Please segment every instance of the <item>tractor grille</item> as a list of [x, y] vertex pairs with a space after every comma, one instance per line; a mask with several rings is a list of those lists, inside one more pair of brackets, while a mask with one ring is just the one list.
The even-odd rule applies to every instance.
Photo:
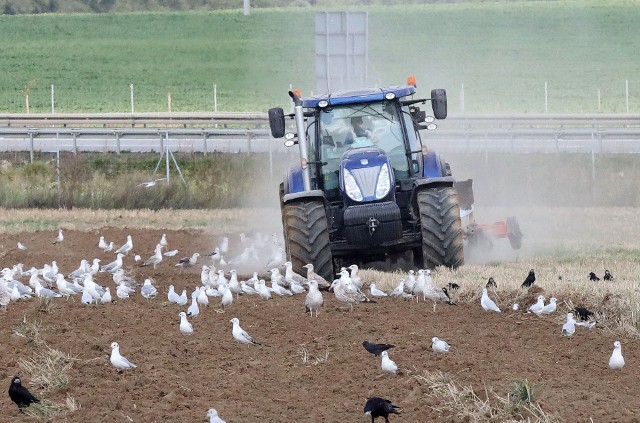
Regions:
[[366, 198], [374, 196], [378, 175], [380, 171], [380, 166], [375, 166], [371, 167], [367, 167], [352, 169], [350, 170], [356, 182], [362, 191], [362, 195]]

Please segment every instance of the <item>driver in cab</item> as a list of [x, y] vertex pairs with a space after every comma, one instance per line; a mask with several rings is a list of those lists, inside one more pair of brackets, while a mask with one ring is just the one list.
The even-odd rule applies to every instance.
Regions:
[[365, 128], [362, 116], [356, 116], [351, 118], [351, 122], [352, 130], [347, 135], [345, 139], [345, 145], [349, 148], [353, 148], [368, 147], [377, 144], [378, 138], [373, 134], [371, 130]]

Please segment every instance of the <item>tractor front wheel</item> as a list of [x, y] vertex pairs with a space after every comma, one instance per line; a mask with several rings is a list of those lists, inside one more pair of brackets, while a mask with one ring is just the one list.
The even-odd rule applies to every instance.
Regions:
[[322, 201], [300, 201], [282, 205], [284, 232], [288, 252], [295, 272], [306, 276], [306, 271], [303, 266], [309, 263], [313, 264], [315, 272], [329, 282], [334, 280], [333, 261], [330, 245], [328, 226], [325, 208]]
[[423, 267], [434, 268], [441, 265], [452, 268], [458, 268], [464, 264], [463, 233], [461, 226], [460, 212], [455, 187], [437, 187], [422, 190], [417, 195], [417, 206], [419, 213], [422, 238], [422, 245]]

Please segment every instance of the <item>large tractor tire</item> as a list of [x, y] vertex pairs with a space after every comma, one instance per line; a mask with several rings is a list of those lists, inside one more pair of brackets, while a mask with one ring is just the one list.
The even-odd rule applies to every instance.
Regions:
[[438, 187], [421, 190], [417, 195], [417, 205], [419, 213], [422, 237], [422, 244], [423, 266], [432, 269], [440, 265], [452, 268], [458, 268], [464, 264], [463, 233], [461, 226], [460, 213], [455, 187]]
[[299, 274], [306, 275], [306, 270], [303, 266], [309, 263], [313, 264], [315, 272], [329, 282], [335, 280], [326, 212], [322, 201], [299, 201], [294, 203], [284, 204], [282, 209], [285, 240], [294, 271]]

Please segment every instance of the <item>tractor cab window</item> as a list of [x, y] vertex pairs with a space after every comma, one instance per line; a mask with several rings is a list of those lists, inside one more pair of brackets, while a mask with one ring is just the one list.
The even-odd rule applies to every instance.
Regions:
[[339, 185], [338, 173], [342, 154], [349, 149], [374, 146], [381, 148], [388, 155], [395, 172], [403, 176], [408, 174], [408, 164], [405, 152], [404, 137], [397, 106], [395, 102], [380, 101], [380, 102], [343, 105], [320, 109], [320, 119], [318, 144], [319, 148], [319, 159], [327, 164], [322, 167], [325, 190], [338, 189]]

